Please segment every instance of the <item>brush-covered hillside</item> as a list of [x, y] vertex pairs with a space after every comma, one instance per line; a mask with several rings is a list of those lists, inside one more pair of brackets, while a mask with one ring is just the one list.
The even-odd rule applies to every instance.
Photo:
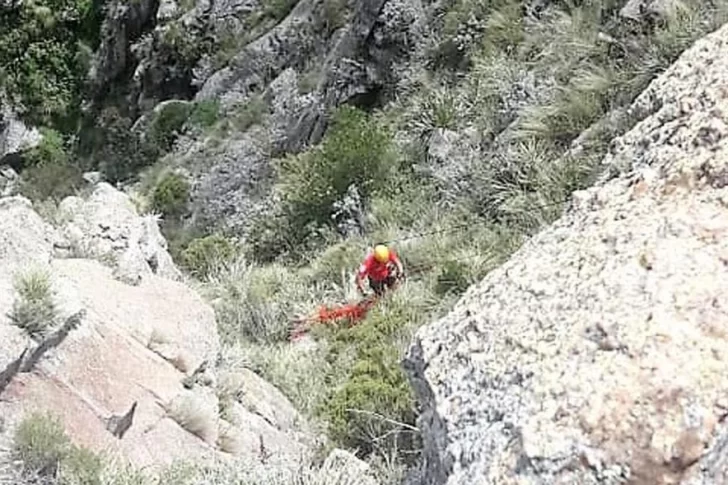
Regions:
[[[459, 432], [470, 433], [467, 409], [460, 409], [454, 383], [473, 385], [464, 362], [478, 352], [451, 338], [462, 330], [442, 320], [471, 286], [482, 281], [573, 203], [573, 194], [629, 170], [634, 160], [606, 163], [626, 142], [620, 137], [656, 111], [645, 99], [670, 100], [653, 87], [684, 51], [728, 21], [728, 1], [719, 0], [0, 0], [0, 207], [14, 223], [0, 226], [0, 263], [26, 253], [47, 272], [27, 274], [26, 263], [7, 263], [1, 323], [15, 339], [0, 362], [0, 404], [11, 398], [13, 418], [1, 423], [0, 479], [61, 484], [401, 484], [468, 483], [508, 476], [478, 468]], [[389, 242], [402, 257], [408, 277], [401, 287], [381, 300], [358, 325], [312, 325], [304, 339], [290, 341], [293, 323], [315, 314], [320, 305], [358, 301], [353, 275], [372, 243]], [[423, 348], [440, 341], [451, 347], [438, 376], [425, 375]], [[109, 363], [99, 360], [112, 335], [137, 349]], [[113, 391], [105, 387], [126, 363], [140, 375], [161, 376], [146, 383], [131, 377]], [[143, 417], [118, 436], [103, 421], [131, 411]], [[530, 483], [557, 483], [541, 471], [538, 450], [529, 455]], [[471, 416], [497, 422], [502, 411], [490, 402]], [[495, 444], [489, 452], [502, 454], [489, 467], [520, 468]], [[24, 404], [50, 394], [57, 400], [38, 414]], [[83, 308], [86, 319], [64, 330], [63, 321]], [[507, 304], [525, 312], [528, 290]], [[447, 339], [429, 329], [412, 339], [423, 326], [443, 324]], [[35, 348], [42, 359], [28, 363], [22, 350]], [[53, 277], [61, 278], [57, 300], [50, 299]], [[539, 276], [547, 283], [559, 269], [553, 265]], [[65, 398], [90, 414], [69, 413]], [[706, 66], [684, 75], [697, 83]], [[187, 303], [203, 317], [181, 315]]]

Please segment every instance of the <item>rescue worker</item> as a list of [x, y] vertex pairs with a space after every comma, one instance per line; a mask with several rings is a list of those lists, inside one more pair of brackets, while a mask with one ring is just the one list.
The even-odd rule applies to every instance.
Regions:
[[378, 296], [382, 296], [385, 289], [391, 289], [399, 279], [404, 276], [404, 272], [402, 263], [395, 251], [382, 244], [378, 244], [374, 248], [366, 257], [360, 266], [356, 276], [356, 284], [360, 293], [364, 296], [363, 282], [364, 278], [368, 277], [370, 289]]

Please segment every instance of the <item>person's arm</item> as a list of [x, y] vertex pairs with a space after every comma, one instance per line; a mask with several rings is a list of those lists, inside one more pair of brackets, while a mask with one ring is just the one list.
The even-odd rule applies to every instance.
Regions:
[[403, 265], [398, 255], [395, 254], [393, 260], [397, 270], [397, 273], [398, 277], [404, 277], [404, 270]]
[[360, 266], [357, 272], [355, 281], [358, 291], [363, 295], [364, 293], [363, 282], [368, 270], [365, 260]]

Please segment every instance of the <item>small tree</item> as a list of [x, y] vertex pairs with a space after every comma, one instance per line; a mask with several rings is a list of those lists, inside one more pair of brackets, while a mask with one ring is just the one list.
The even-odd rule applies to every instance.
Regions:
[[330, 225], [336, 202], [344, 197], [351, 186], [356, 187], [365, 201], [387, 181], [393, 167], [393, 158], [391, 136], [386, 129], [378, 125], [363, 112], [355, 108], [345, 106], [335, 115], [331, 128], [321, 145], [303, 154], [283, 160], [280, 166], [280, 180], [284, 204], [290, 218], [300, 228], [311, 222]]
[[187, 204], [190, 192], [190, 186], [183, 176], [175, 173], [170, 173], [163, 177], [154, 189], [152, 196], [152, 205], [154, 209], [166, 216], [177, 217], [181, 216], [187, 209]]

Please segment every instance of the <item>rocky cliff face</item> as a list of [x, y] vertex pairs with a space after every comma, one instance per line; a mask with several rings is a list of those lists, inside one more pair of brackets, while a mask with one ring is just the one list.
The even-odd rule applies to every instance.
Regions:
[[728, 482], [726, 457], [728, 390], [726, 383], [728, 311], [724, 296], [728, 288], [728, 51], [728, 26], [695, 43], [633, 103], [630, 113], [642, 121], [615, 142], [604, 162], [620, 175], [574, 195], [573, 203], [560, 220], [532, 239], [505, 264], [465, 294], [450, 315], [420, 330], [406, 365], [424, 408], [420, 421], [426, 446], [424, 484], [715, 484]]
[[[100, 46], [90, 75], [97, 98], [104, 98], [110, 92], [125, 93], [125, 108], [137, 117], [167, 99], [185, 99], [198, 103], [219, 102], [219, 117], [233, 127], [222, 137], [187, 129], [168, 157], [168, 163], [186, 169], [193, 179], [193, 220], [200, 224], [225, 224], [239, 230], [267, 195], [266, 184], [270, 176], [269, 160], [273, 156], [304, 149], [322, 139], [331, 109], [348, 102], [363, 106], [378, 106], [397, 92], [419, 50], [429, 6], [419, 0], [304, 0], [288, 2], [215, 2], [199, 1], [190, 3], [161, 2], [156, 10], [145, 1], [135, 6], [120, 3], [108, 6]], [[255, 122], [240, 120], [256, 116]]]
[[[120, 455], [138, 466], [158, 466], [182, 459], [209, 459], [236, 456], [243, 460], [294, 463], [307, 453], [308, 445], [301, 416], [278, 390], [248, 370], [231, 368], [219, 375], [215, 367], [220, 347], [213, 309], [181, 281], [154, 221], [138, 216], [129, 198], [104, 183], [95, 186], [87, 197], [68, 198], [61, 205], [56, 228], [43, 221], [23, 197], [0, 198], [0, 414], [3, 418], [0, 442], [9, 441], [18, 422], [32, 410], [49, 411], [60, 416], [72, 440], [95, 451]], [[38, 303], [38, 289], [46, 285], [51, 302]], [[24, 292], [22, 281], [31, 281], [36, 293]]]

